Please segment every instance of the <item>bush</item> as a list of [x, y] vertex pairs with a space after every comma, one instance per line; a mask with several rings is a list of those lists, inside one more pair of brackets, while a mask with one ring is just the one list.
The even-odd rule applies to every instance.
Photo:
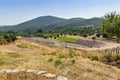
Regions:
[[92, 61], [96, 60], [97, 62], [98, 60], [98, 56], [89, 56], [88, 58]]
[[72, 63], [75, 64], [75, 62], [76, 62], [74, 58], [72, 58]]
[[4, 37], [0, 36], [0, 45], [8, 44], [7, 43], [7, 42]]
[[13, 35], [9, 35], [9, 36], [12, 40], [13, 41], [17, 40], [17, 37]]
[[12, 40], [10, 36], [8, 35], [4, 35], [4, 39], [5, 38], [7, 42], [12, 42]]
[[3, 45], [14, 41], [17, 40], [16, 36], [12, 35], [1, 35], [0, 38], [0, 45]]
[[86, 34], [81, 35], [85, 38], [89, 36]]
[[61, 59], [56, 59], [54, 63], [55, 66], [57, 66], [61, 64], [62, 63]]
[[97, 37], [92, 37], [93, 40], [97, 39], [95, 38]]
[[96, 34], [96, 37], [100, 37], [100, 34]]
[[108, 34], [103, 34], [103, 38], [108, 38]]
[[52, 62], [53, 60], [52, 56], [51, 58], [48, 59], [48, 62]]

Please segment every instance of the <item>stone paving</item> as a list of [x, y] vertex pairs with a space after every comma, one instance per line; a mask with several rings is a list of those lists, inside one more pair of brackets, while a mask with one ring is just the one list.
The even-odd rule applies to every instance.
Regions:
[[20, 69], [22, 70], [18, 69], [2, 69], [1, 68], [0, 73], [14, 73], [23, 72], [24, 71], [29, 73], [33, 73], [37, 75], [42, 75], [47, 78], [56, 78], [56, 80], [68, 80], [68, 78], [67, 77], [59, 76], [58, 76], [54, 74], [49, 73], [46, 71], [33, 70], [29, 69]]

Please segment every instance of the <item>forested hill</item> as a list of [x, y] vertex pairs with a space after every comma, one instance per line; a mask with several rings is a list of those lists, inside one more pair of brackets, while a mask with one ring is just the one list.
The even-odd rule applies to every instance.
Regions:
[[99, 18], [83, 19], [84, 18], [72, 18], [74, 19], [70, 19], [63, 21], [65, 22], [60, 22], [49, 26], [45, 29], [49, 29], [50, 28], [52, 30], [62, 30], [73, 29], [77, 29], [87, 27], [101, 27], [101, 22], [103, 21]]
[[12, 26], [4, 26], [0, 27], [0, 30], [5, 31], [9, 31], [7, 30], [14, 31], [29, 31], [27, 30], [31, 31], [35, 31], [39, 29], [50, 30], [59, 30], [68, 29], [72, 29], [84, 27], [100, 27], [101, 25], [101, 19], [99, 18], [83, 19], [85, 18], [77, 18], [65, 19], [52, 16], [43, 16], [41, 17], [40, 17], [33, 19], [29, 21], [24, 22], [20, 24]]

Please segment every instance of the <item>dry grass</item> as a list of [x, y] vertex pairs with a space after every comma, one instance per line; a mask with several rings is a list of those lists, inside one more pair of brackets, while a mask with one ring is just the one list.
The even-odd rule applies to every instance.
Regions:
[[36, 75], [32, 73], [20, 72], [18, 73], [11, 73], [7, 74], [5, 73], [1, 74], [0, 72], [0, 80], [57, 80], [54, 78], [47, 78], [42, 75]]
[[22, 48], [28, 49], [32, 50], [40, 48], [37, 46], [37, 45], [29, 43], [30, 42], [24, 42], [22, 41], [21, 43], [17, 44], [17, 47]]
[[[41, 51], [41, 53], [35, 54], [26, 54], [21, 52], [7, 51], [0, 51], [0, 58], [1, 62], [0, 69], [6, 68], [21, 69], [27, 69], [40, 70], [44, 70], [46, 71], [54, 74], [68, 77], [71, 80], [119, 80], [120, 78], [120, 69], [116, 68], [116, 67], [104, 64], [98, 61], [92, 61], [87, 57], [97, 55], [100, 60], [101, 58], [101, 54], [89, 52], [81, 50], [68, 49], [52, 48], [47, 47], [40, 45], [35, 45], [39, 47], [40, 48], [36, 49]], [[8, 75], [9, 76], [13, 78], [11, 80], [17, 80], [17, 77], [18, 79], [20, 75], [29, 75], [27, 76], [31, 78], [27, 80], [48, 80], [50, 79], [45, 79], [42, 76], [39, 77], [42, 77], [39, 79], [37, 77], [33, 79], [32, 77], [37, 76], [33, 74], [23, 73], [18, 73], [16, 74], [0, 74], [0, 79], [6, 80], [10, 80], [10, 79], [6, 79]], [[32, 44], [30, 44], [29, 42], [30, 45], [34, 45]], [[28, 41], [27, 43], [28, 45]], [[25, 44], [25, 41], [24, 42]], [[55, 65], [56, 64], [58, 65]]]

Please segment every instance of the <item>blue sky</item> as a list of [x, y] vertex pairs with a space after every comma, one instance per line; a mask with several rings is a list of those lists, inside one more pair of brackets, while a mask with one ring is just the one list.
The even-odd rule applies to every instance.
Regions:
[[50, 15], [64, 18], [81, 17], [85, 18], [100, 17], [109, 12], [115, 11], [119, 12], [120, 10], [120, 0], [0, 0], [0, 25], [12, 25], [20, 23], [40, 16]]

